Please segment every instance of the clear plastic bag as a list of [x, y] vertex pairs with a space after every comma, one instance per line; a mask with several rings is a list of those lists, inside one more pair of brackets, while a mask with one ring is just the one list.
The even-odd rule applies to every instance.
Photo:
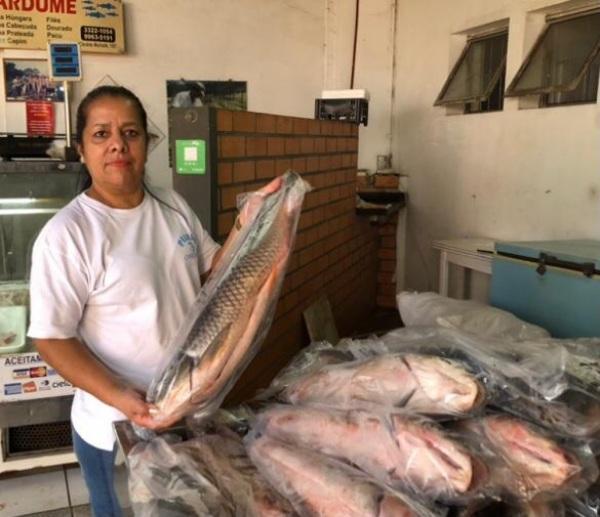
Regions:
[[135, 513], [139, 517], [163, 516], [168, 512], [174, 515], [178, 512], [182, 515], [256, 517], [280, 517], [296, 515], [289, 503], [272, 489], [258, 472], [246, 454], [242, 441], [234, 432], [220, 426], [215, 430], [184, 442], [170, 443], [162, 438], [156, 438], [150, 442], [140, 444], [133, 449], [128, 458], [130, 469], [130, 493]]
[[187, 453], [181, 451], [181, 444], [173, 443], [163, 437], [157, 437], [148, 442], [139, 442], [128, 454], [129, 480], [129, 493], [135, 517], [180, 517], [192, 515], [204, 516], [231, 517], [235, 516], [235, 508], [228, 502], [212, 480], [206, 477], [199, 467]]
[[301, 517], [439, 517], [445, 514], [444, 510], [426, 506], [403, 494], [378, 485], [347, 465], [313, 451], [293, 446], [259, 433], [251, 432], [246, 438], [246, 446], [250, 457], [264, 477], [290, 502]]
[[366, 357], [372, 354], [382, 354], [403, 351], [408, 352], [416, 350], [462, 360], [477, 374], [486, 387], [488, 395], [488, 403], [503, 410], [527, 419], [564, 436], [586, 439], [600, 432], [600, 364], [593, 356], [596, 352], [589, 341], [579, 342], [553, 339], [518, 342], [479, 338], [454, 330], [429, 328], [422, 328], [421, 336], [416, 335], [417, 327], [409, 329], [397, 329], [378, 339], [372, 339], [366, 342], [346, 342], [341, 346], [352, 350], [354, 355]]
[[270, 327], [289, 256], [291, 251], [304, 196], [309, 187], [296, 173], [289, 172], [260, 191], [249, 195], [242, 209], [246, 215], [246, 223], [223, 252], [223, 257], [196, 301], [173, 344], [171, 352], [160, 366], [146, 397], [156, 408], [154, 418], [168, 426], [190, 412], [210, 414], [215, 410], [258, 350]]
[[510, 339], [517, 340], [547, 338], [551, 335], [543, 328], [523, 321], [506, 311], [471, 300], [458, 300], [450, 298], [431, 292], [402, 292], [397, 295], [397, 303], [402, 320], [406, 326], [425, 326], [438, 325], [463, 331], [484, 337], [491, 337], [499, 339]]
[[483, 385], [467, 367], [459, 362], [432, 355], [410, 354], [386, 354], [365, 359], [321, 366], [322, 361], [314, 361], [314, 370], [287, 380], [287, 385], [281, 395], [282, 400], [295, 404], [316, 404], [344, 409], [371, 409], [381, 407], [391, 409], [401, 408], [416, 413], [440, 416], [448, 415], [453, 416], [466, 415], [474, 412], [484, 404], [486, 396]]
[[567, 496], [583, 492], [598, 478], [598, 471], [593, 454], [588, 445], [581, 442], [565, 442], [556, 439], [545, 431], [529, 422], [504, 414], [492, 414], [484, 417], [454, 423], [453, 429], [475, 448], [484, 459], [489, 468], [488, 484], [498, 489], [504, 500], [513, 502], [557, 500]]
[[486, 482], [486, 468], [469, 450], [429, 421], [402, 413], [380, 413], [364, 411], [340, 411], [329, 408], [276, 405], [259, 414], [251, 432], [256, 435], [265, 435], [291, 445], [318, 452], [355, 466], [384, 485], [400, 490], [406, 490], [432, 501], [440, 500], [454, 502], [467, 500], [476, 494], [480, 485]]
[[[394, 330], [382, 336], [358, 340], [344, 339], [335, 347], [327, 343], [314, 344], [293, 359], [260, 398], [293, 401], [288, 395], [295, 387], [304, 384], [310, 379], [314, 379], [315, 397], [319, 403], [355, 407], [370, 407], [374, 394], [385, 392], [382, 381], [374, 380], [369, 386], [368, 379], [358, 378], [359, 386], [370, 393], [360, 395], [350, 402], [344, 400], [343, 383], [349, 380], [342, 375], [336, 375], [345, 369], [357, 367], [354, 373], [358, 375], [361, 362], [398, 354], [436, 357], [456, 363], [466, 370], [481, 387], [487, 404], [532, 421], [563, 436], [588, 439], [600, 432], [600, 361], [595, 358], [599, 353], [593, 340], [572, 340], [506, 341], [476, 336], [459, 331], [437, 327], [407, 327]], [[441, 376], [436, 378], [427, 377], [434, 387], [446, 385]], [[328, 403], [329, 392], [333, 392], [333, 400]], [[444, 368], [436, 369], [437, 373], [443, 374]], [[472, 410], [477, 411], [479, 404], [475, 403]], [[462, 416], [457, 411], [453, 416]], [[380, 402], [385, 402], [383, 395]]]

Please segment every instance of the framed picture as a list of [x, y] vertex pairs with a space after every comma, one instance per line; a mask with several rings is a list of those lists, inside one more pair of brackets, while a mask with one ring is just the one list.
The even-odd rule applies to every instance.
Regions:
[[186, 80], [182, 79], [180, 80], [167, 80], [167, 98], [169, 107], [178, 107], [209, 106], [226, 109], [235, 110], [247, 110], [247, 81], [234, 81]]
[[47, 100], [57, 102], [64, 102], [64, 93], [62, 84], [53, 81], [49, 78], [47, 61], [43, 60], [15, 59], [4, 59], [4, 75], [6, 100], [9, 101]]

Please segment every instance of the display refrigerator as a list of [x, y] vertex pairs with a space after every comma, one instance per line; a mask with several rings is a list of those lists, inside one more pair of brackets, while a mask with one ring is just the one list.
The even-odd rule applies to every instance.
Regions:
[[41, 358], [26, 335], [29, 316], [29, 302], [28, 283], [33, 243], [44, 224], [80, 191], [85, 174], [83, 166], [75, 162], [37, 161], [0, 161], [0, 436], [1, 442], [0, 473], [61, 464], [75, 461], [71, 446], [70, 409], [73, 387]]

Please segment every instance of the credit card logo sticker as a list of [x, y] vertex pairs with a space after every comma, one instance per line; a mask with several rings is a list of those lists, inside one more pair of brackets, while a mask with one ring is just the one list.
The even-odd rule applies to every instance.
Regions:
[[37, 392], [37, 388], [34, 380], [23, 384], [23, 389], [24, 393], [32, 393]]
[[18, 395], [22, 393], [22, 387], [20, 383], [13, 383], [9, 384], [5, 384], [4, 387], [4, 394], [8, 396], [11, 395]]
[[46, 377], [47, 375], [47, 368], [42, 366], [38, 366], [40, 367], [35, 367], [30, 369], [29, 374], [31, 378], [35, 378]]
[[16, 369], [18, 370], [13, 370], [13, 374], [12, 375], [13, 379], [20, 379], [29, 378], [30, 373], [30, 369]]

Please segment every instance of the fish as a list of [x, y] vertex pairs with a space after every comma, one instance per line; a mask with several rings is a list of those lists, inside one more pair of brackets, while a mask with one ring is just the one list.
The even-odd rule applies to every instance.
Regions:
[[203, 288], [189, 317], [175, 340], [176, 349], [165, 366], [160, 368], [147, 393], [147, 399], [153, 406], [152, 414], [155, 420], [168, 426], [191, 412], [209, 415], [221, 402], [241, 373], [256, 353], [269, 328], [292, 246], [304, 196], [309, 187], [296, 172], [289, 171], [247, 199], [245, 210], [249, 217], [240, 231], [226, 245], [219, 265]]
[[439, 429], [416, 421], [405, 415], [393, 414], [389, 418], [364, 410], [339, 411], [328, 408], [289, 406], [271, 406], [259, 414], [255, 427], [257, 431], [286, 443], [310, 449], [356, 466], [379, 481], [397, 489], [408, 489], [435, 499], [439, 496], [449, 499], [468, 492], [475, 486], [474, 479], [475, 471], [474, 460], [466, 449], [456, 442], [446, 437]]
[[[241, 439], [233, 432], [225, 428], [218, 429], [183, 442], [171, 443], [163, 437], [158, 437], [149, 442], [142, 442], [134, 447], [128, 457], [130, 476], [130, 489], [137, 515], [163, 515], [162, 510], [167, 514], [167, 507], [173, 514], [184, 515], [247, 517], [292, 517], [297, 515], [290, 504], [269, 485], [249, 459]], [[156, 508], [157, 512], [150, 512], [150, 508]]]
[[187, 515], [225, 517], [235, 517], [235, 508], [218, 488], [212, 479], [192, 457], [181, 449], [181, 444], [174, 444], [162, 437], [156, 437], [148, 442], [141, 441], [133, 447], [127, 456], [129, 493], [135, 515], [151, 516], [172, 515]]
[[296, 515], [289, 502], [271, 488], [250, 460], [241, 439], [234, 433], [225, 429], [218, 429], [217, 432], [208, 433], [178, 445], [180, 454], [185, 452], [194, 460], [202, 471], [206, 471], [215, 482], [221, 493], [230, 501], [235, 508], [235, 515], [253, 517], [283, 517]]
[[324, 366], [290, 383], [283, 395], [283, 399], [294, 404], [315, 403], [347, 409], [364, 407], [368, 408], [380, 405], [405, 408], [414, 412], [433, 415], [453, 414], [466, 414], [480, 406], [485, 398], [483, 386], [469, 372], [461, 363], [440, 357], [412, 354], [387, 354], [360, 361]]
[[543, 493], [553, 493], [563, 487], [577, 474], [583, 469], [576, 456], [563, 448], [557, 442], [534, 428], [532, 424], [511, 416], [498, 414], [460, 423], [458, 426], [469, 431], [473, 439], [481, 443], [495, 455], [498, 462], [491, 475], [493, 482], [521, 500], [528, 501]]
[[499, 416], [485, 418], [483, 425], [486, 436], [514, 473], [520, 475], [524, 488], [527, 492], [535, 492], [559, 488], [572, 476], [580, 470], [574, 459], [554, 441], [538, 433], [528, 424], [515, 418]]
[[414, 517], [418, 515], [406, 503], [386, 490], [358, 475], [331, 459], [311, 451], [291, 446], [265, 435], [254, 436], [246, 445], [250, 457], [264, 477], [284, 496], [290, 501], [301, 517]]

